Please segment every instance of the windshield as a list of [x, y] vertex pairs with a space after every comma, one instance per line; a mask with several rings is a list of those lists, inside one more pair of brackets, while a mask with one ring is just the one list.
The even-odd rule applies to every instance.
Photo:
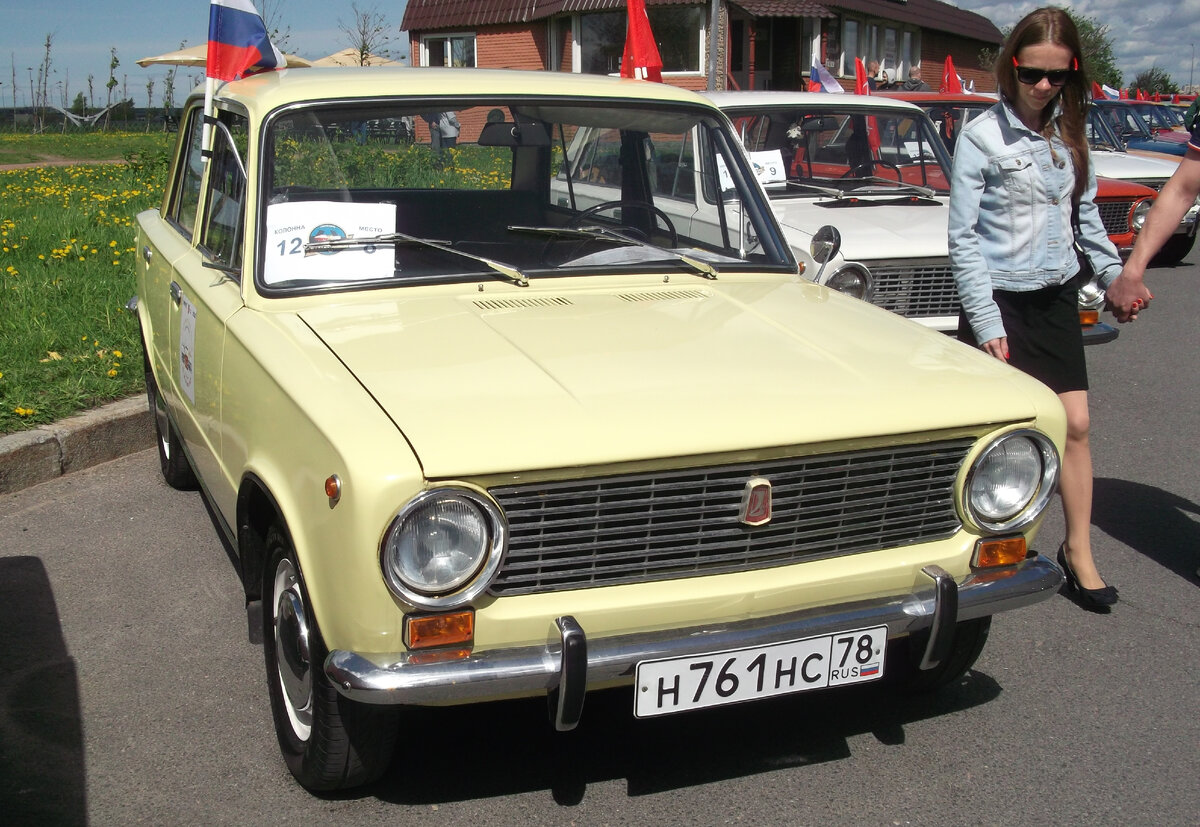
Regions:
[[1173, 129], [1177, 122], [1168, 113], [1167, 107], [1154, 103], [1137, 103], [1131, 105], [1139, 114], [1149, 129], [1154, 130], [1168, 130]]
[[1117, 137], [1109, 120], [1100, 107], [1090, 105], [1086, 127], [1086, 131], [1091, 149], [1118, 151], [1125, 152], [1123, 140]]
[[917, 103], [924, 108], [946, 148], [947, 152], [953, 155], [958, 133], [969, 122], [992, 108], [992, 104], [981, 102], [959, 102], [923, 101]]
[[1101, 107], [1114, 129], [1123, 139], [1136, 138], [1140, 139], [1152, 137], [1149, 129], [1139, 115], [1131, 106], [1120, 104], [1118, 105], [1106, 105]]
[[[812, 105], [729, 111], [734, 126], [760, 172], [760, 178], [773, 197], [810, 197], [821, 188], [848, 193], [865, 188], [898, 192], [912, 186], [929, 189], [938, 194], [949, 193], [949, 163], [943, 143], [924, 113], [907, 110], [840, 108], [833, 103], [818, 109]], [[818, 187], [806, 191], [805, 183]]]
[[713, 278], [726, 273], [776, 266], [794, 271], [796, 264], [727, 126], [704, 107], [593, 99], [481, 98], [316, 105], [277, 113], [265, 132], [259, 280], [266, 292], [298, 292], [502, 278], [523, 285], [540, 278], [598, 272], [657, 271]]

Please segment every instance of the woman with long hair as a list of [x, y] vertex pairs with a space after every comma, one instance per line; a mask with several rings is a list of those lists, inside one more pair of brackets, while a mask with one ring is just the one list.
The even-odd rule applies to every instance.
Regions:
[[1102, 580], [1091, 553], [1090, 534], [1093, 477], [1089, 441], [1088, 380], [1077, 308], [1078, 287], [1094, 273], [1105, 288], [1121, 273], [1121, 262], [1104, 229], [1094, 202], [1096, 187], [1085, 131], [1090, 84], [1082, 69], [1080, 39], [1073, 21], [1063, 10], [1051, 7], [1034, 10], [1015, 26], [997, 58], [996, 73], [1001, 96], [997, 105], [962, 128], [956, 145], [950, 199], [949, 242], [951, 261], [962, 305], [958, 338], [1041, 380], [1057, 393], [1066, 411], [1067, 435], [1059, 481], [1067, 534], [1057, 554], [1068, 586], [1082, 606], [1104, 612], [1117, 601], [1117, 591]]

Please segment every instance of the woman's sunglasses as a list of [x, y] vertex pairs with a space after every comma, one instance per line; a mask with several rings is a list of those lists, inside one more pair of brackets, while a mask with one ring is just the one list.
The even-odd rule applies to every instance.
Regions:
[[1054, 87], [1063, 87], [1069, 78], [1078, 68], [1078, 60], [1075, 58], [1073, 68], [1063, 69], [1047, 70], [1019, 65], [1014, 56], [1013, 61], [1018, 81], [1023, 84], [1030, 85], [1036, 85], [1044, 78], [1048, 80], [1049, 84]]

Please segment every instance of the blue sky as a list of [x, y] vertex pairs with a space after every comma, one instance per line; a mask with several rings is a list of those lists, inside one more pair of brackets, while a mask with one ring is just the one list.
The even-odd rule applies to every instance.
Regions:
[[[121, 64], [115, 72], [118, 82], [139, 105], [145, 98], [147, 81], [154, 79], [156, 100], [161, 91], [165, 69], [141, 69], [135, 60], [176, 48], [184, 40], [195, 46], [207, 38], [208, 0], [5, 0], [0, 51], [0, 107], [13, 105], [13, 71], [15, 66], [18, 102], [29, 103], [30, 72], [42, 63], [45, 35], [53, 33], [51, 90], [61, 83], [71, 98], [82, 90], [86, 95], [88, 75], [93, 75], [94, 100], [103, 102], [111, 48], [115, 47]], [[1194, 61], [1195, 46], [1200, 46], [1200, 0], [1080, 0], [1069, 4], [1074, 10], [1108, 24], [1126, 85], [1141, 71], [1156, 65], [1168, 72], [1181, 87], [1194, 78], [1200, 84]], [[278, 22], [291, 31], [285, 50], [309, 58], [318, 58], [351, 45], [338, 23], [353, 23], [351, 0], [272, 0], [267, 9], [277, 8]], [[983, 14], [1001, 27], [1010, 25], [1040, 3], [1013, 3], [1008, 0], [957, 0], [956, 5]], [[390, 47], [399, 54], [407, 53], [407, 41], [398, 31], [406, 0], [357, 0], [360, 10], [378, 9], [396, 31]], [[182, 69], [177, 84], [177, 100], [181, 99], [199, 73]]]

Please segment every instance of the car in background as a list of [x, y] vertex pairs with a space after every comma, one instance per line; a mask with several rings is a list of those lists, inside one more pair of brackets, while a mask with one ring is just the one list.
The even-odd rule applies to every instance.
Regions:
[[[1067, 425], [1061, 402], [1043, 384], [977, 350], [805, 279], [729, 120], [708, 100], [666, 84], [565, 73], [376, 67], [271, 71], [217, 86], [208, 115], [202, 89], [187, 98], [160, 206], [137, 215], [136, 310], [162, 474], [170, 486], [202, 490], [262, 639], [270, 710], [284, 762], [303, 787], [325, 791], [367, 783], [423, 749], [400, 714], [522, 697], [544, 699], [553, 729], [574, 729], [591, 691], [623, 687], [631, 715], [644, 718], [706, 710], [692, 725], [715, 726], [722, 705], [885, 680], [896, 689], [927, 689], [958, 679], [982, 652], [993, 615], [1052, 597], [1064, 576], [1032, 543], [1054, 494]], [[810, 157], [800, 191], [846, 189], [822, 199], [829, 219], [868, 200], [938, 199], [944, 154], [916, 109], [875, 121], [905, 127], [875, 168]], [[462, 127], [456, 147], [407, 142], [382, 125], [453, 111]], [[213, 691], [244, 676], [207, 669], [179, 695]], [[813, 234], [812, 259], [838, 259], [838, 238], [831, 229]], [[859, 111], [812, 122], [813, 133], [845, 126]], [[800, 144], [825, 146], [801, 124]], [[155, 571], [165, 595], [181, 586]]]
[[[1098, 176], [1146, 186], [1159, 192], [1178, 167], [1179, 158], [1152, 153], [1143, 154], [1128, 151], [1123, 141], [1118, 137], [1101, 108], [1092, 106], [1085, 128], [1088, 136], [1090, 157]], [[1200, 200], [1183, 217], [1175, 231], [1152, 260], [1156, 265], [1167, 266], [1178, 264], [1192, 250], [1200, 221]]]
[[[1128, 255], [1158, 191], [1135, 181], [1107, 177], [1097, 164], [1097, 191], [1095, 199], [1108, 236], [1123, 258]], [[959, 131], [966, 124], [995, 105], [995, 99], [973, 93], [886, 92], [886, 96], [911, 102], [923, 108], [931, 118], [952, 156]]]
[[1179, 140], [1177, 135], [1184, 132], [1182, 114], [1174, 110], [1164, 103], [1151, 101], [1138, 101], [1132, 100], [1127, 102], [1143, 119], [1152, 132], [1171, 140]]
[[1186, 133], [1169, 131], [1162, 133], [1154, 133], [1131, 101], [1123, 100], [1113, 100], [1097, 99], [1092, 102], [1094, 107], [1104, 114], [1113, 130], [1122, 141], [1127, 149], [1181, 157], [1186, 153], [1187, 141]]

